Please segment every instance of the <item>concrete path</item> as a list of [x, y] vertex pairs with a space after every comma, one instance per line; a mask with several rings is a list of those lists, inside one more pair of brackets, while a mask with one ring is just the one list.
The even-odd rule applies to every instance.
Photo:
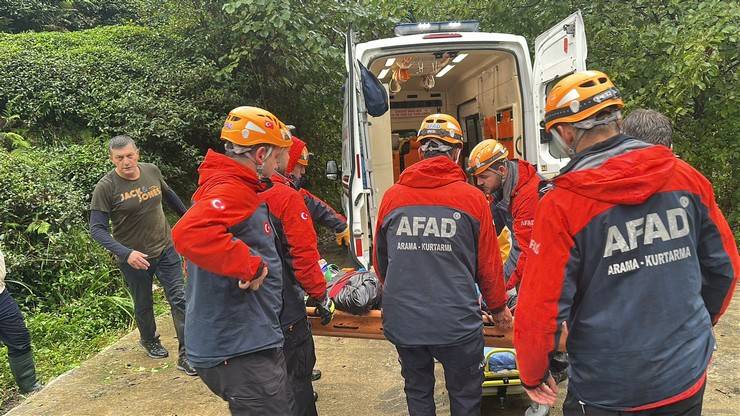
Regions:
[[[225, 403], [211, 393], [198, 378], [187, 376], [175, 369], [175, 359], [153, 360], [148, 358], [138, 344], [138, 333], [134, 331], [78, 368], [56, 379], [41, 392], [34, 395], [7, 414], [14, 416], [72, 415], [76, 416], [91, 415], [196, 415], [203, 416], [228, 414]], [[316, 337], [318, 366], [323, 372], [323, 378], [314, 385], [320, 396], [318, 404], [321, 415], [336, 416], [384, 415], [405, 415], [406, 411], [401, 377], [394, 348], [385, 341], [358, 340]], [[719, 346], [710, 375], [705, 398], [704, 415], [740, 415], [740, 302], [736, 298], [730, 310], [716, 329]], [[501, 410], [497, 400], [487, 400], [484, 404], [484, 415], [522, 415], [528, 403], [522, 398], [513, 398]], [[158, 321], [164, 344], [171, 351], [176, 351], [176, 341], [169, 316], [163, 316]], [[440, 415], [449, 414], [449, 407], [444, 388], [443, 375], [438, 365], [438, 384], [435, 395]]]

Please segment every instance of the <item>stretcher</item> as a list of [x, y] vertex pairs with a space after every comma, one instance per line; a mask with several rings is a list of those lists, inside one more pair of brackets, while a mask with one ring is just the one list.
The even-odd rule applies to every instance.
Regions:
[[[307, 314], [311, 323], [313, 335], [319, 336], [323, 336], [385, 340], [382, 327], [382, 315], [380, 310], [373, 310], [365, 315], [354, 315], [340, 311], [336, 311], [330, 324], [325, 326], [321, 324], [314, 307], [307, 307]], [[492, 323], [488, 322], [487, 317], [483, 317], [484, 323], [484, 338], [486, 346], [495, 347], [513, 347], [513, 330], [503, 330], [492, 325]]]
[[[382, 327], [382, 314], [380, 310], [372, 310], [364, 315], [354, 315], [340, 311], [336, 311], [332, 320], [327, 326], [321, 325], [316, 308], [307, 306], [306, 311], [312, 326], [312, 335], [321, 336], [338, 337], [381, 340], [385, 339]], [[497, 348], [513, 348], [513, 329], [506, 330], [496, 327], [487, 317], [482, 316], [485, 346]], [[565, 337], [561, 337], [559, 350], [565, 351]]]

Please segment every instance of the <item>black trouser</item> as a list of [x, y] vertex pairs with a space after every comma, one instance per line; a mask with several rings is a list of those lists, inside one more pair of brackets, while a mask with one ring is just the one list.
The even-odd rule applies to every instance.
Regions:
[[293, 416], [314, 416], [318, 415], [314, 400], [311, 373], [316, 361], [315, 348], [309, 324], [306, 317], [283, 329], [284, 337], [284, 346], [283, 350], [286, 362], [289, 386], [294, 398]]
[[293, 399], [288, 385], [285, 361], [282, 350], [278, 348], [274, 348], [232, 358], [212, 368], [204, 368], [196, 367], [199, 376], [212, 392], [228, 402], [231, 414], [237, 416], [245, 415], [254, 416], [277, 416], [290, 415], [293, 404]]
[[25, 324], [23, 316], [16, 302], [10, 295], [7, 289], [0, 293], [0, 340], [4, 344], [8, 346], [8, 357], [19, 357], [31, 351], [31, 341], [29, 332]]
[[435, 357], [443, 366], [446, 385], [450, 402], [450, 411], [452, 416], [480, 416], [482, 384], [484, 378], [482, 369], [484, 341], [482, 332], [476, 332], [456, 345], [406, 347], [396, 346], [398, 352], [401, 369], [405, 382], [405, 390], [408, 408], [410, 416], [422, 416], [435, 415], [434, 390], [435, 381], [434, 368]]
[[582, 406], [577, 398], [569, 390], [563, 405], [563, 412], [564, 416], [576, 416], [580, 415], [597, 416], [676, 416], [701, 416], [704, 390], [706, 385], [706, 382], [698, 392], [688, 398], [676, 403], [666, 406], [638, 412], [614, 411], [609, 411], [596, 408], [586, 405]]
[[173, 246], [169, 246], [159, 257], [147, 259], [151, 266], [146, 270], [135, 269], [125, 262], [119, 264], [134, 301], [135, 317], [142, 341], [149, 342], [159, 338], [156, 327], [153, 305], [152, 289], [153, 277], [155, 274], [163, 288], [170, 307], [175, 329], [179, 344], [178, 351], [180, 356], [185, 356], [184, 337], [184, 329], [185, 307], [184, 284], [180, 257]]

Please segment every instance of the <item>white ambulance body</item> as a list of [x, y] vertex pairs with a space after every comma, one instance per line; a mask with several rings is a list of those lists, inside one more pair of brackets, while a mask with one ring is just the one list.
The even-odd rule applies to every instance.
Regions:
[[[352, 235], [351, 251], [359, 266], [369, 267], [378, 207], [384, 193], [397, 179], [401, 171], [418, 160], [415, 140], [416, 132], [425, 116], [434, 113], [447, 113], [459, 119], [467, 139], [460, 160], [462, 167], [470, 150], [483, 139], [495, 138], [509, 148], [511, 157], [524, 159], [535, 165], [546, 178], [554, 175], [568, 162], [541, 128], [547, 89], [564, 76], [585, 69], [587, 47], [581, 12], [576, 12], [535, 39], [534, 66], [531, 62], [526, 39], [518, 35], [465, 31], [478, 28], [476, 22], [460, 22], [402, 25], [396, 32], [418, 32], [354, 45], [351, 30], [347, 37], [346, 61], [348, 76], [345, 90], [341, 177], [343, 188], [343, 206]], [[367, 114], [362, 88], [360, 62], [382, 82], [389, 94], [390, 110], [376, 118]], [[409, 78], [404, 82], [394, 81], [394, 71], [399, 79]], [[405, 77], [397, 71], [399, 67], [406, 68]]]

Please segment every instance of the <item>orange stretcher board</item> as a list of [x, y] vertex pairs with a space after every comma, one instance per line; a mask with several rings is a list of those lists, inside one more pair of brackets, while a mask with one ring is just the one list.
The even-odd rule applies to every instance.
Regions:
[[[314, 307], [307, 307], [306, 311], [312, 326], [312, 335], [324, 336], [384, 340], [381, 311], [373, 310], [364, 315], [354, 315], [340, 311], [336, 311], [330, 324], [325, 326], [321, 324]], [[484, 335], [485, 345], [489, 347], [508, 348], [513, 348], [513, 329], [503, 330], [493, 326], [487, 317], [483, 317], [484, 325]], [[565, 336], [561, 336], [559, 351], [565, 351]]]

